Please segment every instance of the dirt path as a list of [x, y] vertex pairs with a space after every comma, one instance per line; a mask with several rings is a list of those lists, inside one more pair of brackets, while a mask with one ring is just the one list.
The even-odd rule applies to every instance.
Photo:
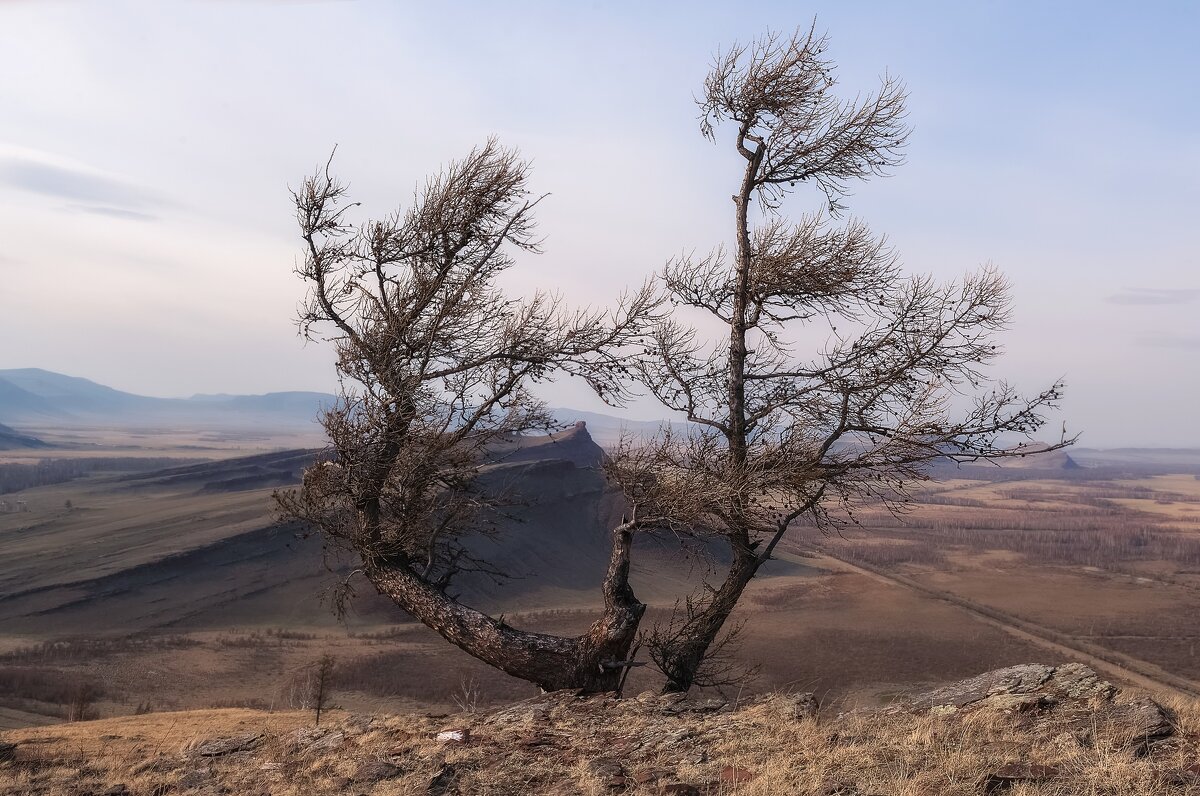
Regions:
[[1200, 697], [1200, 683], [1169, 672], [1153, 664], [1062, 633], [1001, 611], [922, 584], [907, 577], [884, 571], [861, 563], [848, 561], [821, 551], [820, 557], [832, 568], [853, 571], [881, 582], [906, 588], [952, 605], [1005, 632], [1071, 659], [1080, 661], [1107, 675], [1149, 691], [1168, 692], [1192, 698]]

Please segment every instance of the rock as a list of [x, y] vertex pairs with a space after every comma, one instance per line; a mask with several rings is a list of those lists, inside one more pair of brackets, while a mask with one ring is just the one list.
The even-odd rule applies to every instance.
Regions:
[[589, 771], [596, 777], [602, 780], [625, 776], [626, 772], [622, 763], [616, 760], [600, 758], [591, 761], [588, 765]]
[[369, 729], [375, 721], [374, 716], [363, 714], [352, 714], [344, 719], [342, 723], [345, 728], [350, 731], [356, 733], [364, 733]]
[[404, 771], [401, 767], [385, 761], [370, 761], [362, 763], [358, 766], [352, 778], [354, 784], [373, 784], [385, 780], [397, 778], [403, 775]]
[[790, 718], [798, 721], [817, 717], [820, 708], [819, 701], [813, 693], [805, 692], [788, 695], [788, 711]]
[[236, 736], [224, 737], [198, 743], [190, 749], [191, 754], [203, 757], [216, 757], [239, 752], [248, 751], [257, 747], [263, 742], [265, 736], [261, 733], [251, 733]]
[[565, 748], [559, 738], [550, 735], [540, 731], [535, 731], [522, 736], [517, 741], [518, 745], [526, 749], [536, 749], [543, 748], [556, 749]]
[[1168, 771], [1164, 773], [1164, 778], [1167, 783], [1172, 786], [1185, 788], [1194, 787], [1200, 785], [1200, 763], [1194, 763], [1186, 767], [1172, 771]]
[[711, 700], [695, 701], [679, 700], [664, 704], [659, 711], [665, 715], [679, 716], [686, 713], [705, 714], [718, 712], [728, 707], [728, 701], [723, 699], [709, 699]]
[[592, 761], [588, 764], [588, 771], [601, 782], [607, 790], [624, 790], [630, 785], [631, 781], [622, 763], [617, 760], [600, 758]]
[[645, 786], [651, 784], [667, 777], [671, 773], [663, 769], [642, 769], [634, 773], [632, 778], [635, 783], [640, 786]]
[[1081, 663], [1068, 663], [1056, 668], [1051, 680], [1055, 696], [1078, 700], [1096, 699], [1111, 700], [1117, 691], [1116, 687], [1106, 681], [1101, 680], [1091, 668]]
[[456, 769], [451, 764], [442, 764], [438, 771], [432, 776], [426, 788], [427, 796], [444, 796], [456, 791], [454, 784], [457, 777]]
[[915, 706], [929, 708], [948, 705], [959, 708], [981, 701], [994, 694], [1005, 693], [1030, 693], [1048, 680], [1054, 672], [1054, 667], [1037, 664], [1026, 664], [992, 671], [921, 694], [911, 700]]
[[993, 710], [1007, 712], [1031, 712], [1041, 708], [1046, 707], [1050, 704], [1044, 696], [1037, 694], [1014, 694], [1004, 693], [1002, 694], [993, 694], [980, 702], [978, 706]]
[[1059, 667], [1037, 664], [1023, 664], [992, 671], [920, 694], [907, 701], [912, 707], [926, 710], [946, 707], [961, 708], [972, 706], [1010, 711], [1029, 711], [1054, 705], [1063, 700], [1082, 701], [1111, 700], [1116, 691], [1115, 687], [1099, 678], [1093, 670], [1083, 664], [1071, 663]]
[[444, 743], [464, 743], [470, 740], [470, 730], [466, 728], [449, 728], [438, 733], [435, 740]]
[[1010, 763], [997, 768], [986, 777], [983, 784], [984, 793], [991, 794], [1008, 789], [1018, 783], [1040, 783], [1057, 777], [1059, 772], [1055, 767], [1045, 765], [1025, 763]]
[[760, 698], [757, 702], [771, 707], [777, 710], [789, 719], [799, 721], [812, 718], [818, 714], [819, 708], [818, 700], [813, 693], [801, 692], [803, 693], [780, 693], [767, 695]]
[[12, 761], [15, 758], [17, 745], [15, 743], [5, 742], [0, 742], [0, 762]]
[[332, 731], [325, 734], [310, 743], [305, 747], [305, 751], [309, 752], [318, 751], [326, 751], [338, 748], [345, 742], [345, 736], [344, 732], [338, 731]]
[[1113, 705], [1107, 710], [1100, 714], [1101, 720], [1109, 723], [1114, 729], [1118, 745], [1141, 757], [1155, 744], [1174, 735], [1174, 722], [1172, 716], [1159, 704], [1148, 697], [1139, 697], [1129, 702]]

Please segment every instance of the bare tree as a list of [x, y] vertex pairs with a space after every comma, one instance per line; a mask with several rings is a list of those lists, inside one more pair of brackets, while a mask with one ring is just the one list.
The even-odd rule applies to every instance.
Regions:
[[319, 726], [322, 712], [330, 708], [331, 702], [332, 690], [336, 668], [336, 658], [331, 654], [326, 653], [312, 667], [310, 684], [311, 692], [311, 701], [315, 714], [315, 726]]
[[[690, 422], [690, 432], [665, 432], [650, 445], [624, 445], [607, 466], [641, 527], [723, 542], [731, 562], [722, 583], [709, 584], [667, 631], [657, 634], [653, 657], [667, 678], [666, 691], [685, 691], [702, 680], [701, 669], [744, 590], [796, 522], [826, 527], [853, 520], [854, 506], [873, 501], [902, 511], [909, 488], [926, 477], [927, 466], [936, 459], [985, 460], [1012, 455], [1003, 435], [1030, 436], [1043, 425], [1042, 411], [1057, 404], [1062, 383], [1026, 399], [1005, 383], [984, 383], [983, 367], [999, 353], [992, 336], [1008, 324], [1009, 290], [1003, 278], [988, 267], [953, 285], [902, 275], [896, 254], [859, 219], [839, 223], [850, 182], [883, 174], [899, 163], [907, 135], [904, 86], [887, 76], [877, 91], [848, 102], [834, 97], [834, 67], [826, 56], [826, 39], [811, 32], [769, 36], [718, 55], [699, 99], [702, 133], [713, 142], [727, 128], [744, 169], [734, 194], [733, 243], [702, 257], [685, 256], [667, 263], [659, 277], [677, 311], [652, 323], [651, 342], [630, 366], [634, 378], [626, 391], [643, 390]], [[825, 208], [792, 221], [781, 215], [782, 202], [797, 186], [816, 186]], [[826, 341], [804, 356], [798, 342], [815, 334]], [[700, 323], [685, 322], [699, 311]]]
[[[724, 546], [729, 567], [721, 583], [707, 583], [646, 643], [671, 692], [729, 680], [732, 669], [700, 667], [716, 652], [726, 653], [738, 632], [722, 632], [746, 587], [796, 523], [828, 528], [853, 520], [856, 506], [877, 502], [899, 513], [933, 460], [989, 460], [1015, 454], [1005, 435], [1032, 437], [1062, 393], [1060, 382], [1027, 399], [1003, 382], [985, 382], [983, 371], [999, 352], [993, 337], [1008, 324], [1009, 290], [990, 267], [950, 285], [902, 274], [896, 254], [860, 220], [841, 221], [849, 185], [898, 166], [907, 134], [904, 87], [887, 76], [876, 93], [838, 101], [825, 39], [808, 30], [786, 38], [772, 35], [717, 56], [699, 101], [706, 138], [730, 127], [744, 171], [734, 194], [734, 242], [705, 256], [669, 261], [654, 285], [624, 296], [613, 311], [570, 311], [553, 294], [510, 300], [494, 284], [518, 251], [537, 252], [526, 164], [491, 141], [428, 182], [405, 211], [354, 227], [345, 188], [324, 167], [293, 194], [306, 255], [297, 272], [311, 289], [300, 316], [303, 331], [331, 328], [338, 354], [342, 399], [323, 419], [336, 457], [307, 470], [301, 490], [278, 495], [281, 513], [319, 528], [329, 543], [354, 552], [368, 581], [396, 604], [470, 654], [545, 689], [619, 690], [644, 609], [628, 582], [634, 535], [667, 535], [701, 547]], [[463, 604], [446, 592], [453, 579], [467, 572], [498, 574], [463, 542], [469, 534], [494, 533], [508, 499], [479, 478], [491, 444], [550, 425], [550, 418], [529, 389], [555, 372], [583, 377], [605, 401], [618, 404], [641, 390], [689, 421], [685, 432], [667, 427], [654, 440], [622, 443], [605, 464], [607, 475], [624, 495], [628, 512], [612, 533], [612, 550], [603, 586], [604, 610], [585, 634], [571, 638], [521, 631]], [[804, 184], [818, 188], [824, 207], [793, 222], [781, 215], [784, 198]], [[816, 334], [826, 340], [803, 355], [800, 343]]]
[[529, 386], [558, 372], [583, 377], [602, 395], [618, 393], [619, 352], [636, 341], [660, 302], [649, 287], [624, 296], [613, 311], [570, 310], [554, 295], [539, 292], [521, 301], [508, 298], [494, 282], [512, 264], [514, 251], [537, 252], [532, 211], [539, 200], [527, 190], [528, 167], [516, 154], [490, 141], [427, 182], [408, 209], [355, 227], [349, 223], [345, 187], [322, 168], [293, 195], [306, 257], [296, 273], [309, 285], [309, 297], [301, 312], [301, 329], [330, 328], [337, 348], [342, 399], [322, 420], [337, 456], [306, 471], [301, 490], [277, 495], [282, 514], [320, 529], [328, 543], [352, 551], [361, 561], [361, 571], [379, 592], [463, 650], [504, 671], [548, 689], [613, 690], [618, 684], [644, 608], [627, 582], [633, 526], [626, 522], [613, 530], [611, 558], [603, 585], [604, 611], [585, 634], [570, 638], [522, 631], [460, 603], [446, 591], [454, 578], [469, 571], [499, 574], [472, 556], [463, 540], [470, 534], [494, 532], [507, 499], [478, 478], [490, 444], [553, 424], [543, 405], [530, 394]]

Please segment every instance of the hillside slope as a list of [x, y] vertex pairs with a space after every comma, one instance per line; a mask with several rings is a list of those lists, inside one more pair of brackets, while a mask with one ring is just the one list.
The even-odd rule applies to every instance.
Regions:
[[1120, 694], [1078, 663], [1055, 668], [1028, 663], [906, 698], [891, 708], [832, 716], [820, 712], [811, 694], [774, 693], [736, 706], [723, 700], [687, 701], [648, 693], [624, 700], [608, 695], [547, 694], [488, 712], [449, 716], [328, 713], [320, 727], [311, 727], [311, 714], [223, 710], [155, 714], [8, 732], [0, 744], [0, 787], [30, 796], [58, 794], [268, 793], [282, 796], [317, 794], [633, 794], [801, 796], [970, 796], [1012, 793], [1020, 796], [1194, 794], [1200, 789], [1197, 738], [1200, 733], [1200, 706], [1179, 701], [1165, 709], [1147, 696]]
[[47, 443], [42, 440], [30, 435], [23, 434], [3, 424], [0, 424], [0, 450], [36, 449], [50, 447]]
[[[296, 528], [281, 528], [272, 521], [272, 490], [294, 484], [318, 451], [297, 450], [251, 456], [136, 474], [95, 478], [20, 492], [30, 511], [0, 515], [0, 546], [6, 554], [0, 569], [0, 633], [43, 633], [48, 626], [58, 635], [275, 623], [328, 625], [334, 618], [318, 596], [338, 572], [350, 572], [350, 562], [325, 561], [319, 538], [299, 538]], [[484, 481], [509, 491], [522, 502], [519, 518], [501, 521], [498, 534], [470, 539], [471, 550], [510, 576], [499, 583], [483, 575], [465, 576], [455, 587], [472, 605], [497, 610], [594, 605], [609, 553], [608, 529], [617, 507], [598, 467], [602, 452], [581, 424], [552, 437], [519, 439], [497, 452], [497, 463], [486, 468]], [[694, 574], [689, 565], [671, 559], [671, 548], [645, 540], [633, 575], [644, 598], [675, 597]], [[397, 611], [366, 587], [351, 623], [377, 622]]]

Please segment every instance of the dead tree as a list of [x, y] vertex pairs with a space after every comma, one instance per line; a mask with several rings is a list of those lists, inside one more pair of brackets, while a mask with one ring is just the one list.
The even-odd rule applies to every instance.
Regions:
[[312, 667], [310, 684], [312, 705], [315, 713], [315, 726], [319, 726], [322, 713], [330, 708], [337, 662], [335, 657], [331, 654], [324, 654]]
[[454, 577], [470, 571], [491, 572], [487, 563], [474, 559], [463, 541], [469, 534], [493, 532], [506, 500], [479, 481], [489, 444], [553, 424], [544, 406], [531, 395], [529, 386], [559, 372], [586, 378], [600, 394], [615, 393], [620, 351], [636, 341], [658, 304], [650, 287], [624, 296], [611, 311], [570, 310], [551, 294], [539, 293], [518, 301], [503, 295], [494, 280], [513, 263], [513, 251], [538, 251], [527, 169], [517, 155], [491, 141], [427, 181], [407, 210], [353, 227], [343, 184], [330, 176], [328, 163], [293, 194], [305, 255], [296, 273], [309, 285], [309, 297], [301, 312], [302, 331], [329, 328], [337, 348], [341, 398], [322, 420], [337, 456], [306, 471], [301, 489], [276, 496], [282, 513], [320, 530], [328, 542], [351, 551], [361, 560], [361, 571], [380, 593], [469, 654], [545, 689], [615, 690], [644, 609], [627, 581], [634, 523], [613, 528], [611, 557], [603, 585], [604, 611], [583, 636], [563, 637], [523, 631], [462, 604], [446, 592]]
[[[709, 585], [653, 656], [667, 678], [666, 691], [688, 691], [747, 585], [772, 555], [794, 522], [825, 527], [852, 520], [855, 506], [874, 501], [899, 511], [934, 459], [985, 460], [1012, 455], [1003, 435], [1032, 436], [1043, 424], [1042, 411], [1057, 404], [1062, 383], [1026, 399], [1005, 383], [985, 383], [982, 370], [999, 353], [993, 337], [1009, 320], [1009, 290], [1003, 278], [989, 267], [952, 285], [902, 274], [896, 253], [861, 220], [840, 220], [850, 182], [883, 174], [899, 163], [907, 135], [904, 86], [886, 76], [876, 93], [839, 101], [825, 38], [801, 31], [791, 37], [770, 36], [718, 55], [700, 96], [701, 132], [714, 143], [727, 129], [743, 169], [733, 194], [733, 242], [702, 257], [687, 256], [668, 262], [659, 277], [676, 311], [647, 330], [653, 341], [632, 364], [633, 385], [689, 421], [690, 432], [666, 432], [650, 445], [625, 445], [609, 463], [610, 474], [642, 515], [656, 515], [655, 527], [726, 544], [731, 562], [722, 582]], [[823, 208], [792, 221], [781, 213], [784, 197], [805, 185], [818, 189]], [[803, 355], [800, 340], [826, 339]]]

